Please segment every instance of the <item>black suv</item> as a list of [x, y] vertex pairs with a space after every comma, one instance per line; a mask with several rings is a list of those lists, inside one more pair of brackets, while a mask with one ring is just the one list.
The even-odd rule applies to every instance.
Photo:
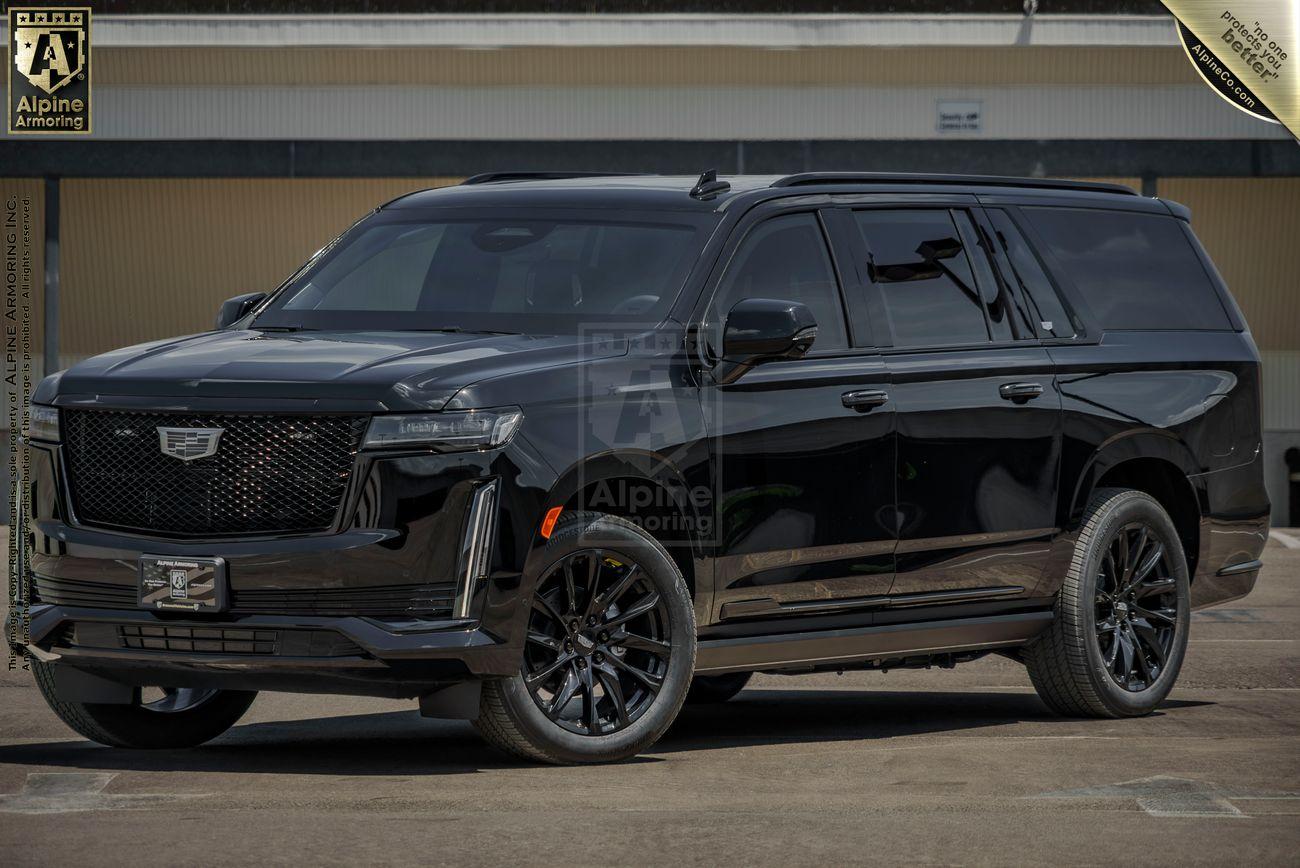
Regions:
[[272, 292], [227, 300], [212, 331], [105, 353], [43, 380], [32, 401], [27, 650], [48, 703], [75, 731], [103, 744], [141, 748], [196, 745], [230, 728], [261, 689], [417, 698], [424, 715], [471, 719], [494, 746], [557, 764], [620, 759], [652, 746], [687, 702], [727, 700], [755, 673], [946, 666], [996, 652], [1024, 663], [1045, 703], [1063, 715], [1113, 717], [1147, 714], [1169, 694], [1185, 654], [1191, 610], [1248, 594], [1259, 571], [1269, 508], [1261, 478], [1259, 357], [1239, 310], [1190, 228], [1187, 208], [1113, 185], [989, 177], [834, 174], [724, 178], [495, 174], [398, 198], [365, 217]]

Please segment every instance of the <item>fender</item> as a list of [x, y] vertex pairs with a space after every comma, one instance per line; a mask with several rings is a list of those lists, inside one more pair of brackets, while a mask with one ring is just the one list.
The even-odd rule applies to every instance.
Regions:
[[1196, 496], [1200, 514], [1204, 515], [1207, 508], [1203, 485], [1194, 481], [1202, 471], [1191, 448], [1169, 429], [1137, 428], [1121, 432], [1101, 443], [1085, 462], [1071, 486], [1070, 480], [1062, 479], [1061, 492], [1070, 491], [1069, 508], [1062, 516], [1062, 528], [1070, 533], [1076, 532], [1082, 523], [1083, 513], [1098, 481], [1114, 468], [1127, 461], [1142, 458], [1160, 459], [1176, 467], [1187, 480], [1189, 487]]
[[[706, 572], [701, 530], [711, 518], [707, 488], [704, 494], [693, 493], [681, 468], [661, 454], [647, 450], [610, 450], [573, 463], [562, 472], [544, 499], [542, 512], [537, 516], [532, 535], [532, 543], [524, 567], [524, 589], [530, 595], [537, 579], [546, 568], [544, 550], [547, 540], [541, 536], [541, 524], [546, 511], [557, 506], [570, 506], [579, 493], [594, 484], [622, 479], [643, 480], [654, 489], [652, 497], [665, 497], [664, 501], [652, 501], [641, 506], [668, 506], [686, 518], [680, 535], [695, 566], [695, 592], [697, 613], [707, 611], [712, 596], [710, 574]], [[630, 504], [620, 503], [624, 511]]]

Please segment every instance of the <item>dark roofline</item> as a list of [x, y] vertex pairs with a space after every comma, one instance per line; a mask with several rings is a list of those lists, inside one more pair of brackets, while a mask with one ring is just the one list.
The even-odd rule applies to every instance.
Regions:
[[1002, 187], [1019, 187], [1139, 195], [1133, 189], [1123, 185], [1110, 183], [1032, 178], [947, 174], [895, 173], [839, 173], [809, 172], [790, 175], [773, 182], [772, 187], [783, 188], [825, 185], [888, 184], [912, 184]]
[[545, 180], [558, 180], [609, 177], [637, 177], [645, 173], [591, 172], [489, 172], [474, 175], [462, 181], [460, 185], [476, 185], [490, 183], [510, 181]]

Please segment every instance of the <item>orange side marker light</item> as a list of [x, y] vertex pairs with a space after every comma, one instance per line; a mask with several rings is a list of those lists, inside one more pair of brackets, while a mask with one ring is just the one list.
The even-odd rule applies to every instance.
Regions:
[[563, 510], [563, 506], [556, 506], [547, 511], [540, 528], [540, 534], [543, 539], [549, 539], [551, 536], [557, 521]]

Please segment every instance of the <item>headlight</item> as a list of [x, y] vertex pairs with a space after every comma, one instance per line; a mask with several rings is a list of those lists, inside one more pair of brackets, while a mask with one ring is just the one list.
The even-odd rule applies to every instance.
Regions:
[[31, 405], [30, 410], [28, 435], [30, 439], [54, 442], [59, 442], [60, 438], [59, 412], [57, 408], [39, 405]]
[[521, 422], [524, 414], [517, 408], [499, 408], [481, 410], [378, 416], [372, 418], [363, 445], [371, 448], [426, 447], [445, 452], [496, 448], [508, 442]]

